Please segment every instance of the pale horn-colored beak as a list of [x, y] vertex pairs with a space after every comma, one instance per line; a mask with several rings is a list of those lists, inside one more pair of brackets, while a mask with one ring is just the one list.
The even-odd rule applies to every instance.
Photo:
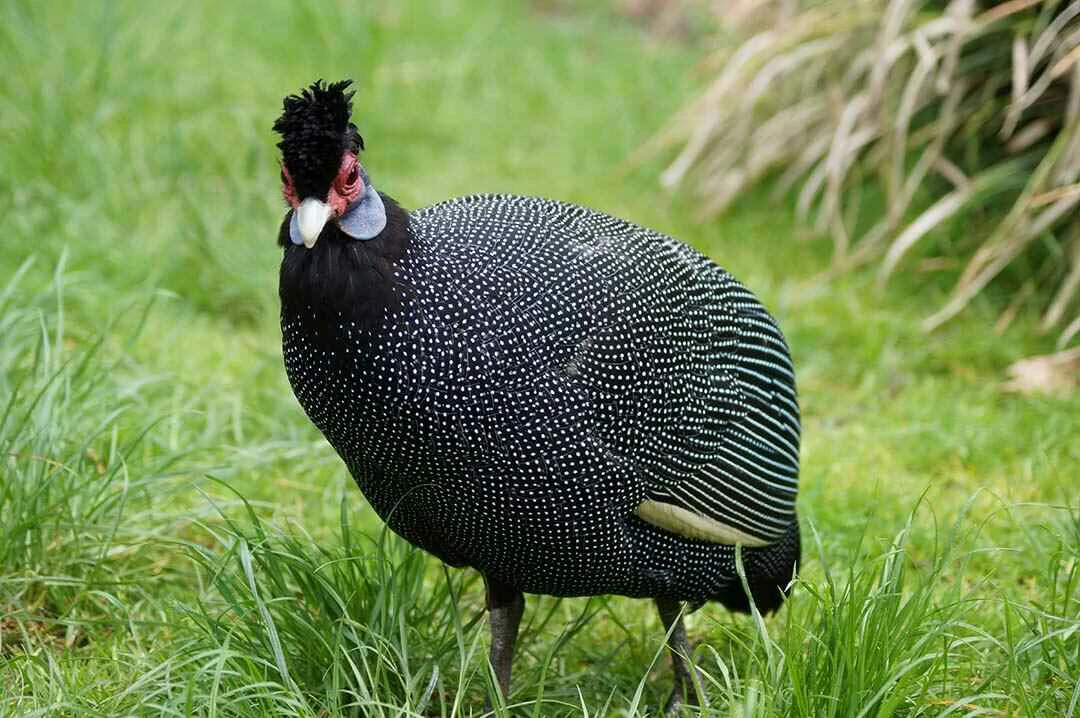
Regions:
[[333, 213], [328, 204], [312, 197], [305, 198], [296, 210], [299, 229], [304, 246], [309, 249], [314, 246], [325, 224]]

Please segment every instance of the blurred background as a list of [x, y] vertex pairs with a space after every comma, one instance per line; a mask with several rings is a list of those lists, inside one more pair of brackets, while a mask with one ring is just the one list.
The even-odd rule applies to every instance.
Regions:
[[[271, 125], [285, 96], [318, 78], [355, 80], [354, 118], [367, 144], [364, 160], [376, 185], [411, 209], [475, 191], [534, 194], [580, 203], [671, 234], [705, 252], [755, 291], [784, 327], [795, 358], [805, 422], [801, 514], [808, 523], [802, 582], [782, 614], [759, 624], [707, 607], [690, 618], [716, 715], [935, 714], [1064, 715], [1080, 701], [1080, 509], [1080, 347], [1080, 2], [1010, 2], [585, 0], [171, 4], [7, 1], [0, 14], [0, 524], [0, 715], [475, 715], [487, 692], [481, 586], [468, 572], [449, 572], [387, 534], [294, 400], [282, 371], [276, 311], [277, 227], [284, 213]], [[651, 672], [664, 638], [648, 605], [623, 599], [532, 600], [512, 700], [531, 715], [653, 715], [668, 693], [666, 671]]]

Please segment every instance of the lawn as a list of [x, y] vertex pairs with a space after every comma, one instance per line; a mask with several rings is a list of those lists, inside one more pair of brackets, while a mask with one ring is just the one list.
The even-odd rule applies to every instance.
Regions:
[[[1071, 715], [1080, 704], [1080, 396], [1020, 396], [1002, 390], [1003, 367], [1053, 345], [1024, 314], [1000, 337], [987, 328], [1006, 301], [991, 292], [933, 336], [918, 330], [951, 286], [942, 274], [910, 274], [879, 291], [859, 273], [822, 286], [808, 281], [828, 266], [829, 243], [799, 241], [790, 206], [751, 196], [718, 221], [696, 223], [690, 199], [658, 190], [661, 161], [630, 166], [625, 162], [696, 89], [697, 41], [662, 40], [587, 3], [406, 2], [349, 4], [64, 2], [6, 2], [0, 9], [0, 169], [0, 716], [17, 715], [478, 715], [490, 690], [482, 586], [475, 573], [447, 569], [388, 534], [295, 401], [283, 375], [276, 315], [277, 227], [283, 212], [271, 125], [284, 95], [317, 78], [357, 80], [356, 116], [373, 180], [409, 208], [480, 190], [535, 194], [575, 201], [672, 234], [705, 251], [756, 291], [784, 326], [795, 357], [804, 415], [802, 576], [787, 607], [761, 621], [707, 605], [688, 619], [712, 705], [703, 716]], [[650, 603], [620, 598], [562, 600], [529, 597], [509, 704], [512, 715], [656, 715], [670, 688], [661, 628]]]

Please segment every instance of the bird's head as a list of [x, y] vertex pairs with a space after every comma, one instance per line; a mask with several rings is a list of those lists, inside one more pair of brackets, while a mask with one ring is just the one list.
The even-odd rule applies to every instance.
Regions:
[[292, 244], [312, 249], [326, 229], [338, 228], [332, 235], [359, 240], [371, 240], [382, 232], [387, 222], [386, 207], [359, 160], [359, 153], [364, 147], [363, 140], [354, 124], [350, 121], [352, 92], [347, 91], [351, 81], [347, 80], [326, 85], [320, 80], [295, 95], [288, 95], [283, 102], [283, 111], [272, 127], [282, 138], [278, 145], [282, 153], [281, 176], [283, 194], [292, 211], [288, 235]]

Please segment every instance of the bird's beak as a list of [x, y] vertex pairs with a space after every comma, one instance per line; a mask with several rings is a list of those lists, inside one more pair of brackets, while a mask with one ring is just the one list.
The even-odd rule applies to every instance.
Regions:
[[332, 214], [331, 208], [328, 204], [313, 197], [305, 198], [296, 210], [299, 229], [304, 246], [309, 249], [314, 246], [324, 226]]

